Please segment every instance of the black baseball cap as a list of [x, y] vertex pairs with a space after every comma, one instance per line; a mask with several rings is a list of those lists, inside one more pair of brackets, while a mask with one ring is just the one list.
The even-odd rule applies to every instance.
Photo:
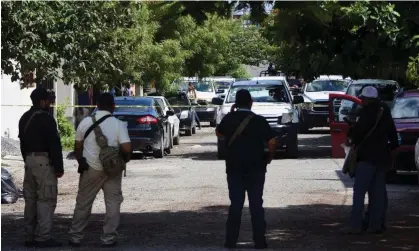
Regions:
[[252, 101], [252, 99], [251, 95], [249, 91], [245, 89], [240, 89], [242, 90], [237, 91], [236, 95], [235, 104], [239, 107], [246, 107], [250, 105]]
[[42, 87], [38, 87], [40, 88], [36, 88], [31, 94], [30, 97], [33, 103], [36, 104], [43, 100], [49, 100], [53, 102], [55, 99], [55, 95], [54, 93], [49, 91]]

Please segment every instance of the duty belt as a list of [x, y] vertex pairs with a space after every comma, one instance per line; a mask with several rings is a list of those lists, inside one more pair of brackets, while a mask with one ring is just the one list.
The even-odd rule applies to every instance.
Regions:
[[49, 157], [49, 154], [46, 152], [31, 152], [27, 153], [27, 156], [31, 156], [44, 157]]

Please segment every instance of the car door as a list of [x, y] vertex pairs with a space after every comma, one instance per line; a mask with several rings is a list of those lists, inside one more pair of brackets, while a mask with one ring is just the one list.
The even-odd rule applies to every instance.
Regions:
[[346, 141], [346, 137], [349, 126], [344, 120], [347, 116], [353, 115], [354, 112], [345, 116], [339, 113], [342, 101], [350, 101], [359, 106], [361, 103], [360, 99], [349, 95], [343, 94], [329, 94], [329, 118], [331, 138], [332, 154], [332, 158], [344, 158], [345, 154], [344, 149], [340, 146]]
[[169, 137], [170, 125], [168, 120], [165, 114], [164, 110], [158, 101], [159, 100], [155, 100], [154, 105], [157, 113], [161, 122], [162, 126], [162, 132], [164, 136], [164, 143], [166, 149], [169, 141]]
[[[179, 128], [179, 122], [180, 124], [179, 118], [175, 115], [168, 117], [170, 123], [173, 127], [174, 131], [174, 133], [173, 137], [177, 137], [178, 136]], [[169, 102], [165, 97], [164, 100], [166, 106], [168, 110], [174, 111], [173, 107], [172, 107]]]

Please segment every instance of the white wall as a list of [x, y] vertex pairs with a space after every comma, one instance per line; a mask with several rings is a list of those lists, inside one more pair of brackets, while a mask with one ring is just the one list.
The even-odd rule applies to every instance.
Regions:
[[[71, 105], [71, 106], [75, 104], [75, 91], [73, 87], [73, 84], [67, 85], [65, 85], [63, 81], [61, 79], [57, 79], [57, 81], [53, 84], [55, 85], [56, 103], [58, 105]], [[74, 124], [75, 123], [74, 112], [74, 107], [68, 107], [66, 110], [65, 114], [68, 119]]]
[[[27, 88], [21, 90], [19, 82], [11, 82], [11, 76], [7, 75], [1, 74], [1, 115], [1, 136], [5, 137], [9, 137], [14, 139], [18, 139], [18, 124], [21, 116], [29, 109], [32, 104], [30, 97], [30, 95], [34, 88]], [[4, 105], [15, 105], [13, 106], [2, 106]], [[28, 106], [21, 106], [26, 105]]]

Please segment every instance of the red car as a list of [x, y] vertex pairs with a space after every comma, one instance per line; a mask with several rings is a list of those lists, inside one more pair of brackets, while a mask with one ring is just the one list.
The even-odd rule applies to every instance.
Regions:
[[401, 93], [396, 96], [391, 107], [392, 116], [394, 120], [398, 132], [398, 136], [400, 147], [395, 151], [397, 154], [393, 165], [393, 169], [399, 171], [416, 171], [414, 159], [415, 144], [419, 137], [419, 90], [410, 90]]

